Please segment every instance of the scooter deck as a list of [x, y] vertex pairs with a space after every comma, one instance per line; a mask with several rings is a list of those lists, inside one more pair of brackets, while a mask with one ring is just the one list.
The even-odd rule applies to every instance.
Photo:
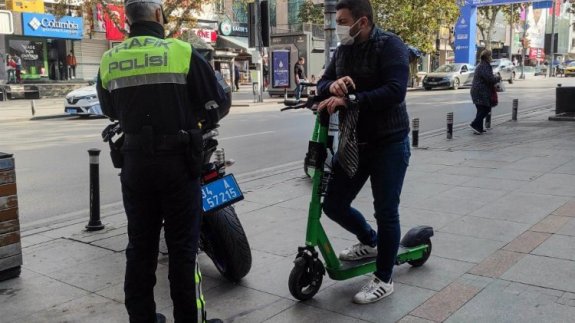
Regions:
[[357, 276], [370, 273], [376, 270], [375, 258], [368, 258], [355, 261], [340, 261], [340, 268], [325, 268], [330, 278], [336, 280], [345, 280]]
[[[325, 268], [330, 278], [336, 280], [344, 280], [361, 275], [371, 273], [376, 270], [375, 258], [368, 258], [355, 261], [346, 261], [340, 260], [340, 268]], [[426, 245], [422, 245], [411, 248], [407, 248], [400, 245], [398, 250], [397, 259], [397, 264], [403, 263], [409, 260], [414, 260], [422, 257], [427, 247]]]

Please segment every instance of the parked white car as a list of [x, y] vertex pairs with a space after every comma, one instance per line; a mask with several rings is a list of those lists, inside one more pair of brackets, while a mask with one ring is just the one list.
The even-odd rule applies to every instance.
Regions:
[[424, 89], [427, 91], [436, 88], [446, 88], [457, 89], [462, 86], [467, 86], [471, 85], [474, 76], [475, 66], [468, 64], [454, 63], [452, 64], [448, 64], [442, 65], [432, 72], [426, 75], [422, 81]]
[[100, 104], [97, 94], [95, 82], [88, 86], [77, 89], [72, 91], [66, 95], [65, 100], [65, 106], [64, 111], [68, 114], [72, 115], [85, 116], [92, 116], [94, 115], [99, 116], [103, 115]]

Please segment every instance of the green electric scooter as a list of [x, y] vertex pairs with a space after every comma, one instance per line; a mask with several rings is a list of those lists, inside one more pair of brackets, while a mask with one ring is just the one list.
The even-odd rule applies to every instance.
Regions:
[[[290, 274], [288, 283], [290, 292], [296, 299], [304, 301], [312, 298], [319, 290], [326, 271], [330, 278], [336, 280], [344, 280], [376, 271], [375, 258], [356, 261], [340, 261], [332, 247], [320, 220], [322, 213], [322, 202], [331, 173], [326, 164], [329, 149], [333, 155], [333, 139], [328, 136], [329, 121], [330, 117], [326, 112], [316, 113], [316, 121], [305, 161], [309, 173], [313, 181], [311, 202], [309, 207], [305, 246], [299, 247], [295, 261], [295, 265]], [[433, 228], [428, 226], [419, 226], [411, 229], [402, 238], [396, 259], [396, 265], [407, 263], [414, 267], [422, 266], [428, 259], [432, 249], [431, 238], [433, 234]], [[307, 101], [299, 100], [285, 100], [281, 111], [306, 108], [316, 112], [314, 98], [310, 96]], [[325, 261], [325, 266], [320, 259], [316, 246]], [[310, 83], [305, 86], [313, 86], [316, 84]]]

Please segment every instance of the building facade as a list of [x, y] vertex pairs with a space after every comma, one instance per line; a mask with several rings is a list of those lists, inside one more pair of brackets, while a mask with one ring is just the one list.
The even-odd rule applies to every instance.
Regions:
[[[123, 39], [124, 35], [116, 31], [116, 35], [112, 36], [113, 23], [103, 12], [100, 7], [86, 12], [94, 12], [94, 17], [81, 16], [79, 8], [82, 4], [80, 1], [70, 0], [66, 15], [56, 17], [53, 13], [57, 0], [20, 0], [18, 1], [7, 1], [3, 9], [6, 14], [0, 16], [0, 40], [0, 64], [0, 82], [4, 83], [8, 82], [7, 75], [6, 59], [8, 55], [18, 57], [21, 61], [22, 83], [52, 83], [82, 80], [95, 80], [99, 66], [100, 59], [103, 53]], [[112, 6], [110, 8], [113, 14], [118, 14], [124, 22], [123, 6]], [[67, 56], [73, 53], [76, 63], [75, 72], [67, 65], [73, 61]], [[10, 21], [6, 21], [7, 16], [11, 17]]]

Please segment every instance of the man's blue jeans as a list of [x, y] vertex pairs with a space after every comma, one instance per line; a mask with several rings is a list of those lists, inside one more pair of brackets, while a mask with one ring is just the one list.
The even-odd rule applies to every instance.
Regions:
[[302, 87], [303, 88], [301, 84], [297, 84], [295, 89], [294, 92], [294, 97], [297, 101], [298, 100], [301, 98]]
[[[333, 176], [328, 184], [327, 192], [323, 205], [323, 210], [327, 216], [355, 235], [361, 243], [372, 246], [377, 246], [378, 251], [375, 276], [386, 282], [390, 281], [398, 250], [401, 234], [398, 209], [400, 200], [400, 196], [410, 156], [410, 149], [409, 140], [407, 136], [402, 142], [387, 144], [377, 147], [360, 145], [360, 166], [354, 177], [349, 178], [336, 160], [333, 169]], [[377, 232], [372, 229], [362, 214], [350, 205], [364, 185], [368, 178], [370, 178], [374, 200], [375, 216], [377, 223]]]

